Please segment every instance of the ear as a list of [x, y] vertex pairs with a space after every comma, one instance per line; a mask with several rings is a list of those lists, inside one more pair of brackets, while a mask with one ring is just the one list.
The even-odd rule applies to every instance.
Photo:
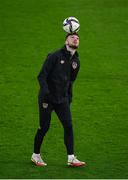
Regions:
[[68, 45], [68, 42], [66, 38], [65, 45]]

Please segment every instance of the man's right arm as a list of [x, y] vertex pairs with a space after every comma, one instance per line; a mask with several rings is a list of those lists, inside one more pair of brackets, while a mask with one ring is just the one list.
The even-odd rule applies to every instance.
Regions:
[[49, 90], [47, 82], [47, 78], [49, 74], [54, 66], [55, 58], [55, 56], [54, 56], [50, 54], [51, 55], [48, 55], [44, 63], [38, 76], [38, 79], [41, 90], [42, 93], [44, 98], [49, 95], [50, 91], [49, 93]]

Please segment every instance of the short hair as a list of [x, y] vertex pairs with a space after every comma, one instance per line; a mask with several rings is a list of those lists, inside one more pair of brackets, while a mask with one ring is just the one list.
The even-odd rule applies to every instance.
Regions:
[[66, 39], [69, 37], [67, 36], [73, 35], [77, 35], [79, 37], [78, 33], [76, 32], [72, 32], [74, 33], [68, 33], [65, 38]]

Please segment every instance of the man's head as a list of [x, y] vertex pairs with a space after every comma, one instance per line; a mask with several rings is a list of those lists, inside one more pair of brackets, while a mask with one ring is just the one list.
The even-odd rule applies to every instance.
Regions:
[[66, 44], [69, 48], [73, 49], [77, 49], [79, 46], [79, 35], [77, 33], [73, 33], [72, 34], [68, 34], [66, 35], [65, 46]]

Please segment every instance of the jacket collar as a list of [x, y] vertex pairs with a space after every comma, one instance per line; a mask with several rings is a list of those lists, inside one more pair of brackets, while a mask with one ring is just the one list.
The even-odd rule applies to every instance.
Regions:
[[[69, 52], [64, 44], [64, 46], [62, 48], [62, 52], [67, 56], [71, 56], [70, 50]], [[78, 59], [79, 55], [78, 53], [77, 50], [73, 56], [76, 56]]]

